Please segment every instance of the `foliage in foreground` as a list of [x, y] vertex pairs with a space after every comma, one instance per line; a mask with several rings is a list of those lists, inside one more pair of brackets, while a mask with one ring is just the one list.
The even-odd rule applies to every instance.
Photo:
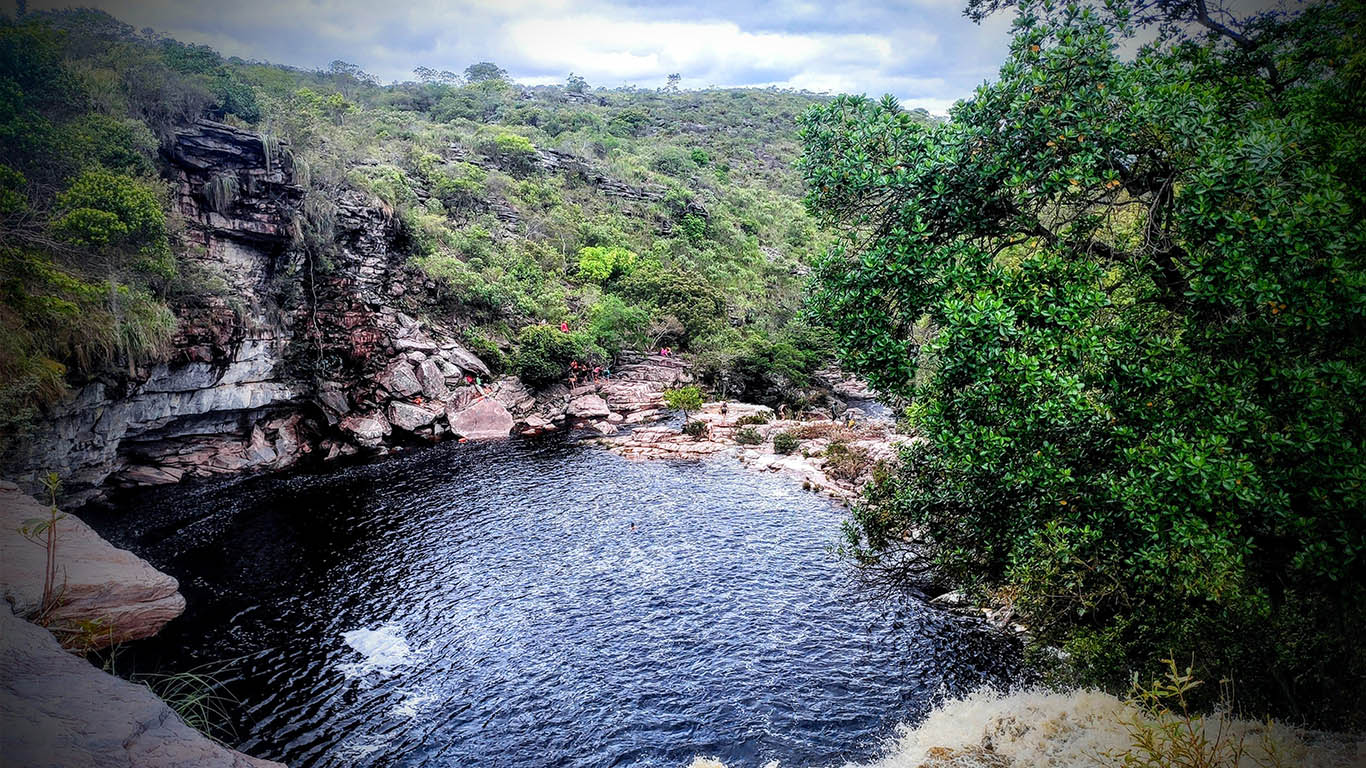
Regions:
[[[1301, 14], [1206, 24], [1193, 36], [1172, 25], [1130, 60], [1117, 55], [1117, 41], [1136, 31], [1126, 3], [1104, 9], [1024, 2], [1000, 77], [957, 106], [946, 126], [917, 125], [894, 101], [847, 97], [811, 109], [802, 126], [809, 206], [848, 236], [820, 265], [812, 303], [837, 333], [846, 362], [884, 392], [908, 400], [910, 419], [928, 442], [905, 449], [902, 469], [878, 484], [847, 529], [854, 554], [896, 578], [944, 577], [986, 590], [1007, 587], [1041, 643], [1064, 647], [1082, 678], [1120, 691], [1134, 669], [1148, 676], [1153, 660], [1176, 654], [1200, 659], [1203, 679], [1236, 679], [1240, 706], [1328, 724], [1361, 724], [1366, 710], [1366, 491], [1366, 281], [1365, 118], [1358, 95], [1366, 90], [1362, 2], [1350, 0], [1308, 7]], [[1146, 18], [1191, 22], [1198, 3], [1138, 5]]]

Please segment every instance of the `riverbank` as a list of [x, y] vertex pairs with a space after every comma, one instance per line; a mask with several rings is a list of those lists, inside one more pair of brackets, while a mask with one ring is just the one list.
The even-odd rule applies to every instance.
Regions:
[[149, 688], [111, 675], [80, 657], [81, 653], [155, 635], [167, 623], [186, 607], [177, 581], [127, 550], [115, 548], [76, 517], [60, 512], [54, 527], [53, 587], [44, 594], [49, 551], [46, 535], [25, 535], [20, 529], [32, 529], [34, 520], [51, 520], [50, 509], [7, 482], [0, 482], [0, 647], [0, 719], [5, 764], [33, 768], [84, 766], [95, 768], [283, 768], [282, 764], [253, 758], [216, 743], [188, 725]]
[[[914, 438], [895, 432], [892, 421], [881, 419], [838, 421], [816, 416], [800, 419], [780, 418], [767, 406], [719, 401], [707, 403], [689, 419], [705, 425], [699, 435], [684, 434], [678, 427], [660, 425], [639, 427], [625, 434], [602, 439], [601, 444], [618, 455], [634, 459], [693, 459], [730, 456], [752, 470], [784, 475], [807, 490], [847, 503], [857, 497], [880, 463], [894, 461], [898, 447]], [[775, 440], [785, 441], [785, 446], [775, 445]]]
[[[882, 756], [868, 763], [847, 764], [846, 768], [1115, 768], [1137, 765], [1160, 767], [1198, 765], [1219, 768], [1352, 768], [1366, 761], [1366, 742], [1347, 735], [1303, 730], [1275, 723], [1243, 720], [1220, 714], [1189, 719], [1170, 713], [1154, 717], [1118, 697], [1092, 690], [1061, 692], [1033, 689], [1002, 693], [985, 689], [941, 705], [915, 726], [901, 725]], [[699, 756], [687, 768], [727, 768], [726, 762]]]

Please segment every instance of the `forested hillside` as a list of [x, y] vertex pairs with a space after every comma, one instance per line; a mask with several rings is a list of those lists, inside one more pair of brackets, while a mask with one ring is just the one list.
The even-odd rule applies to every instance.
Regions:
[[[292, 210], [290, 258], [281, 258], [272, 283], [282, 300], [306, 291], [333, 268], [337, 206], [346, 193], [361, 193], [400, 229], [408, 258], [437, 299], [423, 309], [458, 328], [484, 358], [539, 381], [561, 376], [572, 359], [607, 366], [619, 349], [667, 346], [697, 352], [709, 381], [764, 400], [794, 398], [826, 348], [821, 336], [797, 319], [804, 276], [824, 241], [800, 203], [795, 120], [818, 96], [773, 90], [594, 89], [573, 75], [560, 87], [523, 88], [492, 63], [476, 63], [459, 75], [419, 68], [412, 82], [382, 86], [355, 65], [335, 61], [328, 71], [307, 71], [239, 60], [131, 28], [98, 11], [29, 14], [0, 26], [0, 181], [4, 181], [0, 377], [6, 437], [20, 435], [41, 407], [91, 378], [125, 375], [167, 356], [184, 307], [218, 294], [230, 304], [243, 300], [186, 237], [167, 183], [166, 148], [175, 130], [204, 118], [259, 132], [266, 162], [284, 166], [294, 181], [289, 190], [264, 192]], [[196, 190], [200, 203], [225, 215], [263, 192], [250, 177], [223, 171]], [[300, 378], [325, 378], [343, 363], [330, 354], [295, 355]], [[570, 334], [544, 333], [565, 322]]]

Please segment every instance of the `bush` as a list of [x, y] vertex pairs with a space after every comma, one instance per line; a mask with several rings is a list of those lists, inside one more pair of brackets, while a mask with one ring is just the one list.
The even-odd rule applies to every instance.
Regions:
[[580, 280], [592, 281], [600, 284], [630, 274], [637, 260], [636, 253], [622, 247], [588, 246], [579, 249], [578, 276]]
[[524, 328], [518, 334], [516, 349], [511, 358], [511, 368], [523, 382], [534, 388], [540, 388], [565, 379], [569, 371], [569, 365], [579, 354], [574, 338], [549, 325], [532, 325]]
[[797, 448], [800, 442], [798, 438], [789, 432], [784, 431], [774, 435], [773, 442], [774, 452], [778, 454], [787, 455], [793, 453]]
[[861, 447], [851, 446], [844, 442], [837, 441], [830, 444], [825, 451], [823, 470], [829, 477], [850, 482], [855, 481], [865, 473], [871, 464], [871, 459], [867, 451]]
[[736, 442], [743, 445], [757, 445], [763, 442], [762, 436], [752, 427], [745, 427], [737, 431], [735, 438]]
[[534, 169], [537, 157], [536, 149], [531, 141], [520, 135], [509, 133], [502, 133], [478, 143], [477, 149], [486, 156], [497, 161], [510, 172], [525, 173]]
[[694, 438], [700, 438], [706, 435], [709, 431], [707, 423], [702, 421], [694, 420], [686, 422], [683, 428], [683, 433]]
[[771, 412], [764, 410], [758, 410], [752, 413], [747, 414], [739, 418], [736, 423], [738, 426], [759, 425], [769, 424], [772, 418]]

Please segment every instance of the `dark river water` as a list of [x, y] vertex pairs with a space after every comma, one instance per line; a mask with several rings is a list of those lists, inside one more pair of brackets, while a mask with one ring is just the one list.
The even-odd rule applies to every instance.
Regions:
[[179, 578], [190, 608], [155, 638], [126, 646], [115, 659], [119, 673], [176, 672], [208, 665], [234, 697], [231, 742], [250, 754], [308, 766], [682, 766], [698, 755], [718, 757], [734, 768], [779, 760], [784, 767], [832, 765], [875, 757], [898, 722], [915, 720], [946, 695], [1009, 680], [1015, 667], [1013, 645], [975, 622], [909, 600], [892, 607], [874, 598], [832, 551], [843, 510], [783, 479], [757, 474], [730, 463], [631, 462], [593, 446], [557, 441], [436, 446], [359, 465], [131, 495], [90, 520], [102, 533]]

